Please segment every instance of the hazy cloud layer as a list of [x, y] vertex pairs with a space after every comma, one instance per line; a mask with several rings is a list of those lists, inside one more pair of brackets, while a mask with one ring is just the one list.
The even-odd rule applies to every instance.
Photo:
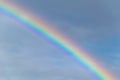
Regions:
[[44, 80], [50, 80], [48, 79], [55, 80], [73, 80], [82, 79], [87, 80], [88, 78], [92, 80], [92, 78], [84, 69], [79, 67], [81, 66], [76, 64], [71, 60], [69, 60], [69, 59], [65, 54], [61, 54], [59, 51], [54, 48], [49, 44], [39, 38], [36, 37], [30, 32], [26, 30], [22, 27], [18, 25], [6, 17], [2, 15], [1, 18], [2, 18], [0, 22], [1, 26], [0, 35], [1, 33], [0, 44], [1, 44], [0, 47], [0, 75], [1, 73], [0, 79], [3, 80], [10, 80], [8, 79], [17, 80], [25, 80], [27, 79], [32, 80], [36, 79], [37, 80], [41, 79]]
[[[119, 63], [120, 59], [120, 27], [119, 29], [120, 23], [120, 18], [119, 3], [120, 1], [116, 0], [63, 0], [10, 0], [17, 3], [18, 3], [19, 6], [23, 6], [24, 7], [36, 15], [45, 18], [48, 23], [53, 24], [55, 28], [57, 28], [58, 29], [68, 37], [74, 41], [90, 54], [91, 54], [97, 58], [104, 65], [114, 73], [119, 76], [120, 72], [120, 67]], [[9, 80], [11, 72], [13, 72], [13, 74], [11, 78], [13, 80], [20, 79], [20, 78], [24, 80], [28, 79], [32, 80], [36, 79], [49, 80], [79, 80], [77, 79], [86, 80], [90, 80], [90, 76], [79, 66], [76, 63], [72, 62], [66, 57], [53, 47], [44, 41], [36, 37], [30, 32], [24, 29], [10, 20], [6, 17], [4, 16], [0, 16], [0, 28], [0, 46], [1, 60], [1, 64], [3, 64], [3, 67], [6, 66], [1, 72], [6, 73], [3, 77], [3, 80]], [[8, 75], [8, 79], [4, 79], [5, 75]], [[91, 80], [93, 80], [92, 77]]]

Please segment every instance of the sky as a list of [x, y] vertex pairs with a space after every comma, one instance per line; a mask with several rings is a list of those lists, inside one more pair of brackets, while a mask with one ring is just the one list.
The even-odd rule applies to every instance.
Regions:
[[[9, 2], [13, 2], [17, 4], [26, 10], [27, 10], [36, 16], [40, 18], [42, 18], [48, 23], [55, 26], [51, 26], [54, 28], [58, 29], [61, 33], [65, 35], [76, 43], [88, 54], [93, 56], [112, 73], [120, 79], [120, 63], [119, 65], [120, 59], [120, 25], [120, 21], [119, 0], [9, 0]], [[85, 70], [82, 66], [75, 61], [72, 60], [44, 40], [39, 37], [37, 37], [32, 33], [28, 30], [25, 29], [20, 25], [16, 23], [9, 18], [5, 15], [1, 13], [0, 16], [0, 80], [96, 80], [93, 75], [89, 75], [91, 74]]]

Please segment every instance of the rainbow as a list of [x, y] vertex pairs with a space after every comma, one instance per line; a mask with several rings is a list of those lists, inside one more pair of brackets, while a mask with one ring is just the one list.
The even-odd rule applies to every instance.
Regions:
[[26, 27], [31, 30], [36, 34], [40, 36], [42, 35], [42, 36], [53, 44], [57, 46], [61, 49], [68, 55], [72, 56], [76, 61], [83, 65], [86, 69], [91, 71], [94, 75], [98, 77], [98, 79], [96, 80], [118, 80], [104, 68], [91, 56], [86, 53], [86, 52], [81, 49], [71, 41], [60, 33], [60, 32], [55, 29], [54, 29], [49, 25], [43, 22], [43, 20], [41, 20], [31, 14], [20, 8], [16, 5], [12, 3], [4, 2], [1, 1], [0, 4], [0, 11], [4, 12], [7, 14], [5, 15], [10, 15], [12, 17], [16, 20], [25, 25], [25, 27]]

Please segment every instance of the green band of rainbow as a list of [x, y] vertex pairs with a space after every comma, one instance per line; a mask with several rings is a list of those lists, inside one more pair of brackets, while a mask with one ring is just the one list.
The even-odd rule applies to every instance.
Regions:
[[0, 11], [3, 11], [15, 18], [19, 21], [22, 22], [22, 23], [27, 25], [26, 27], [30, 28], [31, 29], [39, 35], [41, 35], [45, 37], [58, 46], [68, 53], [68, 55], [72, 56], [74, 58], [83, 65], [89, 70], [91, 70], [97, 77], [98, 75], [98, 79], [96, 80], [116, 80], [115, 77], [114, 77], [105, 69], [95, 60], [94, 60], [92, 56], [88, 55], [87, 53], [80, 49], [68, 39], [65, 37], [60, 33], [56, 30], [51, 27], [43, 22], [44, 21], [40, 20], [34, 16], [23, 10], [17, 7], [17, 5], [8, 3], [6, 2], [1, 2], [0, 5]]

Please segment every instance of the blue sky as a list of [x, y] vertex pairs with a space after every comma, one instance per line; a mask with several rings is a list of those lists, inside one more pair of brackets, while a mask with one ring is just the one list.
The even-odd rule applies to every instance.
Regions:
[[[120, 75], [120, 63], [119, 65], [120, 57], [120, 34], [119, 30], [120, 22], [119, 0], [10, 0], [14, 2], [15, 2], [20, 6], [30, 11], [37, 16], [40, 17], [44, 18], [47, 22], [51, 24], [65, 35], [75, 42], [86, 51], [87, 51], [89, 55], [92, 55], [108, 69], [114, 74], [119, 77]], [[0, 57], [0, 75], [1, 73], [0, 78], [2, 80], [95, 80], [93, 75], [92, 76], [82, 68], [80, 64], [78, 64], [74, 61], [73, 61], [45, 41], [36, 36], [32, 33], [29, 31], [24, 29], [24, 28], [10, 20], [9, 18], [2, 14], [0, 16]]]

